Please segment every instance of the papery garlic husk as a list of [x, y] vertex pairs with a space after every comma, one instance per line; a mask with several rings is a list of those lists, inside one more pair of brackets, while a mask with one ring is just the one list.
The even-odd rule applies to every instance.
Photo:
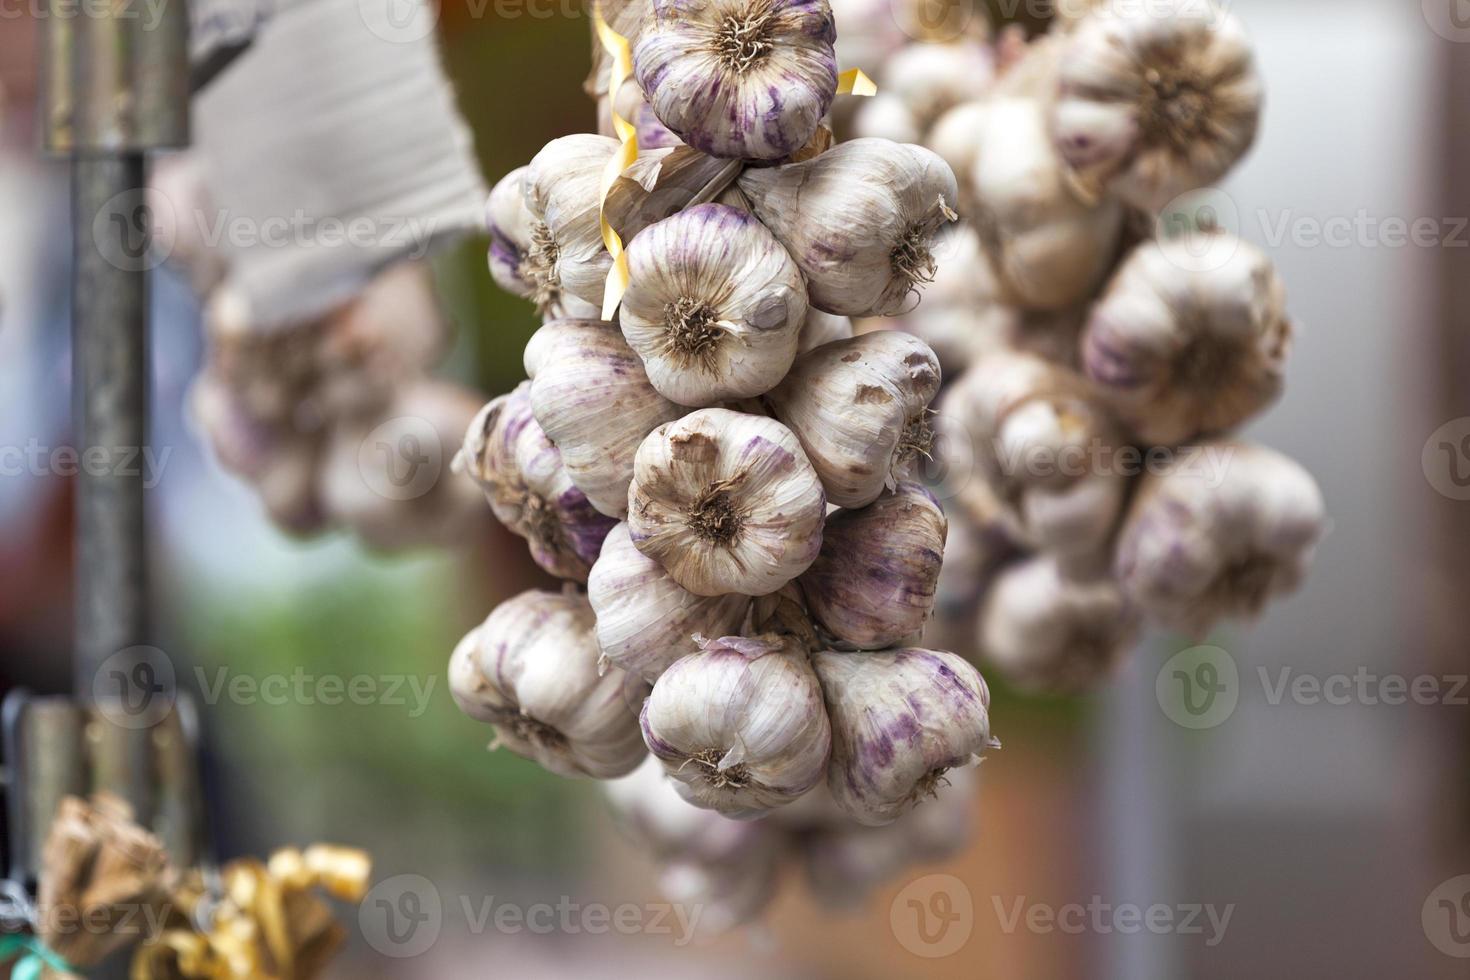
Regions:
[[831, 731], [817, 678], [801, 646], [789, 638], [765, 635], [747, 638], [733, 636], [704, 642], [703, 649], [675, 662], [659, 678], [643, 707], [640, 721], [645, 743], [675, 782], [675, 787], [688, 802], [734, 818], [751, 818], [791, 802], [815, 787], [825, 773], [831, 744]]
[[827, 312], [850, 316], [895, 315], [915, 306], [922, 286], [932, 281], [938, 267], [931, 249], [936, 231], [956, 217], [952, 207], [958, 198], [954, 174], [940, 158], [922, 147], [876, 139], [857, 139], [842, 143], [811, 160], [769, 168], [749, 168], [736, 182], [757, 216], [784, 244], [808, 280], [810, 304]]
[[1069, 185], [1067, 173], [1047, 133], [1043, 107], [1033, 100], [999, 99], [989, 101], [980, 120], [970, 181], [975, 196], [969, 217], [979, 232], [984, 252], [1001, 288], [1000, 301], [1027, 309], [1055, 310], [1072, 307], [1095, 294], [1115, 261], [1124, 224], [1124, 210], [1118, 202], [1108, 199], [1093, 204], [1083, 200]]
[[1203, 637], [1221, 618], [1257, 616], [1271, 599], [1293, 592], [1303, 579], [1326, 523], [1322, 494], [1310, 474], [1297, 463], [1272, 449], [1236, 441], [1218, 441], [1178, 454], [1169, 470], [1144, 475], [1118, 535], [1113, 571], [1125, 594], [1149, 618], [1196, 637]]
[[988, 593], [979, 618], [979, 641], [985, 660], [1021, 690], [1047, 694], [1080, 694], [1094, 689], [1104, 683], [1133, 646], [1138, 634], [1138, 616], [1126, 601], [1116, 583], [1109, 578], [1071, 579], [1053, 557], [1039, 556], [1011, 566], [998, 575]]
[[545, 324], [533, 337], [524, 354], [531, 379], [531, 402], [535, 418], [560, 453], [568, 475], [598, 511], [619, 519], [626, 514], [635, 453], [647, 434], [663, 423], [679, 417], [684, 411], [658, 393], [647, 379], [641, 359], [628, 346], [616, 324], [594, 320], [561, 320]]
[[560, 775], [611, 778], [632, 772], [645, 755], [637, 719], [626, 699], [623, 673], [613, 668], [599, 673], [593, 611], [584, 597], [532, 589], [502, 603], [454, 649], [449, 668], [450, 689], [455, 701], [468, 716], [493, 725], [498, 737], [495, 743]]
[[1174, 239], [1142, 244], [1130, 254], [1090, 313], [1081, 342], [1083, 368], [1112, 409], [1140, 441], [1157, 445], [1173, 445], [1201, 434], [1215, 434], [1233, 429], [1270, 404], [1280, 394], [1292, 330], [1285, 308], [1285, 289], [1270, 260], [1258, 249], [1221, 231], [1192, 240]]
[[922, 630], [932, 611], [937, 583], [943, 561], [948, 522], [938, 502], [923, 485], [903, 481], [869, 505], [857, 510], [839, 510], [826, 520], [821, 551], [816, 561], [798, 580], [813, 618], [831, 637], [861, 649], [884, 649]]
[[730, 189], [743, 166], [741, 162], [719, 159], [685, 146], [647, 150], [640, 144], [640, 155], [611, 185], [604, 203], [604, 217], [625, 242], [630, 242], [645, 229], [677, 214], [684, 209], [717, 200], [724, 192]]
[[988, 686], [975, 668], [956, 654], [911, 648], [873, 652], [820, 651], [811, 657], [822, 687], [832, 727], [832, 753], [827, 785], [839, 805], [855, 820], [869, 827], [890, 824], [936, 790], [947, 771], [978, 762], [983, 752], [999, 745], [990, 737]]
[[1083, 21], [1067, 41], [1050, 122], [1052, 136], [1063, 158], [1093, 194], [1110, 193], [1149, 212], [1158, 212], [1178, 195], [1214, 184], [1226, 174], [1252, 145], [1258, 128], [1264, 93], [1251, 46], [1239, 19], [1209, 0], [1165, 0], [1165, 4], [1124, 10], [1107, 6]]
[[779, 241], [750, 214], [719, 204], [703, 204], [681, 212], [641, 231], [627, 246], [629, 285], [622, 298], [619, 320], [626, 341], [641, 356], [650, 382], [662, 395], [679, 404], [696, 407], [763, 394], [784, 377], [796, 355], [800, 330], [807, 311], [806, 291], [801, 273]]
[[798, 340], [798, 356], [827, 343], [851, 338], [854, 334], [854, 325], [849, 317], [831, 314], [809, 307], [801, 327]]
[[796, 437], [778, 421], [716, 408], [699, 410], [655, 430], [638, 449], [629, 496], [628, 524], [633, 543], [644, 554], [659, 562], [680, 586], [700, 596], [715, 596], [735, 592], [755, 597], [772, 593], [810, 567], [820, 548], [826, 501], [820, 481]]
[[849, 509], [867, 505], [909, 473], [916, 461], [929, 453], [933, 437], [928, 407], [940, 387], [940, 368], [936, 354], [918, 339], [897, 331], [879, 331], [823, 345], [797, 359], [786, 379], [765, 397], [774, 415], [795, 433], [823, 484], [830, 502]]
[[832, 12], [825, 0], [653, 0], [651, 20], [645, 22], [632, 54], [634, 75], [658, 118], [688, 145], [713, 156], [753, 160], [778, 160], [800, 149], [812, 136], [834, 99], [837, 83]]
[[620, 116], [634, 127], [640, 154], [644, 151], [682, 146], [682, 142], [677, 135], [660, 121], [646, 100], [635, 79], [629, 77], [623, 84], [615, 102], [607, 99], [599, 99], [599, 120], [603, 118], [605, 104], [609, 125], [602, 135], [617, 136], [611, 124], [611, 113], [614, 108]]
[[585, 582], [593, 562], [597, 561], [606, 535], [618, 522], [596, 510], [566, 472], [559, 449], [549, 440], [532, 413], [529, 382], [522, 382], [516, 389], [491, 401], [479, 412], [466, 430], [458, 462], [483, 490], [498, 521], [528, 541], [532, 557], [540, 567], [557, 577]]
[[694, 636], [722, 636], [736, 633], [744, 622], [751, 599], [738, 593], [709, 597], [695, 595], [677, 584], [657, 561], [644, 555], [632, 543], [626, 523], [620, 523], [609, 533], [588, 580], [588, 597], [597, 616], [597, 636], [603, 657], [617, 667], [653, 683], [669, 665], [695, 650]]
[[533, 298], [544, 316], [576, 315], [564, 298], [567, 294], [597, 309], [602, 305], [605, 283], [613, 261], [601, 237], [601, 181], [608, 161], [619, 145], [618, 140], [593, 134], [576, 134], [552, 140], [531, 160], [522, 178], [525, 206], [530, 215], [530, 238], [518, 276], [536, 286]]

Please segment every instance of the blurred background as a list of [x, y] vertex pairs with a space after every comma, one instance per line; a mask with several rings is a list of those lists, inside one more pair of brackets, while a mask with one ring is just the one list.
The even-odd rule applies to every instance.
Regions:
[[[1223, 188], [1241, 234], [1267, 250], [1287, 283], [1298, 336], [1284, 399], [1250, 433], [1305, 464], [1322, 484], [1334, 524], [1305, 588], [1254, 625], [1212, 635], [1240, 668], [1236, 709], [1207, 730], [1180, 727], [1161, 708], [1154, 683], [1163, 664], [1192, 641], [1154, 633], [1108, 691], [1080, 700], [1025, 699], [998, 688], [992, 718], [1005, 747], [983, 764], [974, 840], [958, 859], [913, 870], [849, 914], [816, 908], [793, 873], [762, 924], [716, 939], [501, 927], [483, 917], [493, 904], [645, 905], [661, 901], [652, 869], [618, 834], [594, 785], [564, 781], [508, 754], [485, 752], [485, 730], [453, 708], [443, 674], [452, 644], [501, 599], [545, 580], [518, 539], [496, 529], [459, 549], [384, 559], [342, 534], [298, 543], [271, 527], [252, 494], [213, 464], [184, 420], [184, 394], [201, 361], [199, 312], [186, 285], [164, 273], [154, 291], [153, 446], [169, 454], [151, 498], [158, 642], [206, 710], [212, 828], [222, 857], [323, 840], [361, 846], [374, 854], [377, 876], [422, 875], [443, 900], [439, 938], [420, 956], [391, 960], [375, 950], [346, 909], [352, 944], [330, 977], [584, 976], [976, 977], [1107, 978], [1366, 976], [1466, 977], [1470, 948], [1470, 901], [1436, 919], [1436, 889], [1470, 869], [1470, 505], [1455, 479], [1470, 462], [1424, 452], [1438, 428], [1470, 414], [1470, 28], [1459, 0], [1234, 0], [1256, 43], [1270, 98], [1257, 148]], [[0, 447], [65, 446], [69, 439], [66, 170], [36, 153], [34, 19], [17, 6], [0, 19], [0, 69], [7, 106], [0, 141]], [[580, 88], [590, 60], [589, 22], [578, 6], [445, 2], [437, 26], [445, 60], [488, 181], [525, 162], [551, 137], [595, 128], [594, 106]], [[0, 477], [0, 685], [49, 692], [69, 689], [71, 486], [65, 476], [10, 467]], [[520, 350], [537, 324], [530, 306], [491, 285], [480, 239], [435, 257], [434, 276], [456, 331], [440, 373], [494, 395], [522, 379]], [[892, 924], [906, 888], [932, 874], [955, 875], [969, 899], [966, 942], [943, 958], [920, 955]], [[357, 705], [210, 695], [222, 678], [290, 676], [300, 668], [315, 676], [396, 678], [400, 695]], [[1276, 694], [1281, 681], [1333, 679], [1435, 678], [1438, 695], [1405, 703]], [[1050, 921], [1044, 912], [1130, 905], [1198, 911], [1197, 930], [1128, 928], [1115, 915]], [[1434, 243], [1404, 241], [1392, 223], [1432, 221]]]

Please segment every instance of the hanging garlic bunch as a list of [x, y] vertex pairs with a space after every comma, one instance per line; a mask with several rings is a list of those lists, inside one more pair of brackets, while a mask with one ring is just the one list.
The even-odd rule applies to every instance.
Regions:
[[640, 232], [627, 247], [630, 284], [623, 297], [619, 321], [628, 344], [642, 359], [650, 381], [659, 392], [676, 403], [697, 407], [762, 394], [784, 377], [796, 355], [799, 336], [807, 308], [806, 290], [800, 271], [780, 243], [752, 215], [721, 204], [706, 204], [687, 209]]
[[561, 454], [535, 420], [531, 407], [530, 382], [522, 382], [513, 392], [495, 399], [482, 408], [465, 432], [464, 443], [456, 462], [483, 488], [492, 510], [502, 524], [528, 541], [533, 559], [548, 573], [584, 583], [608, 533], [618, 522], [597, 511], [572, 481], [562, 463]]
[[921, 286], [933, 280], [937, 267], [930, 245], [937, 230], [956, 217], [951, 205], [958, 199], [954, 175], [943, 161], [925, 148], [869, 138], [847, 141], [809, 160], [775, 167], [747, 169], [736, 182], [757, 216], [787, 248], [807, 278], [810, 303], [826, 312], [851, 316], [894, 315], [915, 304]]
[[853, 116], [852, 130], [859, 137], [877, 136], [900, 142], [921, 142], [938, 119], [951, 108], [967, 101], [990, 84], [994, 74], [994, 60], [990, 48], [971, 38], [963, 37], [952, 40], [910, 45], [897, 52], [884, 64], [878, 94], [861, 105]]
[[916, 338], [896, 331], [881, 331], [823, 345], [798, 358], [785, 380], [765, 397], [773, 414], [796, 435], [834, 505], [860, 508], [874, 501], [885, 488], [893, 488], [931, 448], [932, 438], [928, 406], [940, 388], [940, 367], [934, 352]]
[[1254, 142], [1264, 95], [1251, 47], [1238, 18], [1209, 0], [1167, 0], [1162, 4], [1115, 9], [1108, 4], [1084, 19], [1068, 39], [1061, 63], [1056, 100], [1051, 108], [1050, 129], [1059, 151], [1087, 191], [1096, 196], [1108, 191], [1134, 206], [1156, 213], [1179, 195], [1216, 182], [1232, 168]]
[[1030, 691], [1053, 694], [1077, 694], [1098, 686], [1124, 657], [1136, 639], [1138, 620], [1114, 582], [1106, 578], [1075, 580], [1068, 577], [1056, 560], [1042, 555], [1002, 570], [987, 595], [979, 619], [979, 640], [985, 659], [1017, 686]]
[[700, 596], [716, 596], [734, 592], [755, 597], [773, 592], [811, 566], [820, 548], [826, 500], [817, 475], [794, 435], [777, 421], [718, 408], [702, 409], [655, 430], [638, 448], [629, 498], [629, 532], [638, 550], [659, 562], [680, 586]]
[[1190, 438], [1232, 430], [1271, 403], [1279, 395], [1292, 328], [1286, 314], [1284, 287], [1269, 259], [1256, 248], [1219, 231], [1204, 236], [1202, 241], [1180, 238], [1142, 244], [1128, 257], [1089, 316], [1081, 342], [1082, 365], [1110, 407], [1142, 442], [1172, 446]]
[[813, 788], [825, 774], [832, 734], [817, 679], [803, 649], [789, 638], [767, 635], [748, 638], [730, 637], [703, 642], [701, 650], [675, 662], [657, 679], [640, 718], [644, 741], [672, 777], [680, 794], [690, 802], [732, 817], [752, 817], [795, 800]]
[[835, 32], [828, 0], [653, 0], [651, 20], [644, 23], [632, 53], [634, 74], [658, 119], [690, 146], [712, 156], [754, 160], [779, 160], [802, 148], [812, 137], [831, 104], [838, 84], [834, 48]]
[[1237, 441], [1207, 442], [1198, 452], [1180, 456], [1168, 471], [1144, 476], [1119, 533], [1114, 572], [1128, 599], [1148, 615], [1173, 628], [1201, 638], [1221, 618], [1257, 615], [1270, 599], [1293, 592], [1302, 580], [1326, 524], [1321, 492], [1305, 468], [1271, 449]]
[[577, 134], [552, 140], [534, 157], [521, 178], [525, 208], [529, 217], [529, 238], [517, 243], [523, 257], [517, 272], [518, 279], [534, 286], [533, 298], [543, 315], [555, 317], [595, 316], [601, 306], [605, 281], [612, 264], [601, 237], [599, 188], [606, 165], [618, 145], [617, 140], [591, 134]]
[[504, 747], [560, 775], [611, 778], [631, 772], [645, 755], [637, 720], [627, 705], [624, 673], [615, 669], [599, 671], [593, 612], [584, 597], [531, 590], [501, 604], [457, 645], [448, 668], [452, 696], [465, 714], [496, 729], [496, 745]]

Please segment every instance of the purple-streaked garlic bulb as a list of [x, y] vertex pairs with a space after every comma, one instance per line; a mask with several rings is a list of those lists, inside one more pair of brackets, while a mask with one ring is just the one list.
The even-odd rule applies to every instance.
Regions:
[[937, 231], [955, 218], [957, 191], [954, 173], [937, 155], [922, 147], [869, 138], [847, 141], [805, 162], [746, 170], [736, 182], [757, 216], [786, 247], [807, 278], [810, 304], [827, 312], [849, 316], [896, 315], [916, 306], [921, 288], [934, 279], [938, 265], [932, 249]]
[[1048, 694], [1076, 694], [1088, 691], [1103, 683], [1128, 653], [1138, 634], [1138, 617], [1111, 578], [1070, 579], [1055, 558], [1039, 556], [1009, 567], [998, 575], [988, 593], [979, 618], [979, 643], [986, 662], [1022, 690]]
[[937, 583], [943, 561], [948, 520], [932, 494], [919, 483], [903, 482], [862, 509], [837, 511], [826, 519], [821, 552], [815, 562], [798, 580], [813, 619], [833, 638], [861, 649], [884, 649], [920, 633], [933, 609]]
[[704, 641], [702, 649], [673, 663], [658, 679], [640, 714], [643, 738], [651, 753], [662, 762], [681, 795], [691, 803], [736, 818], [754, 817], [791, 802], [812, 789], [824, 775], [831, 746], [831, 732], [818, 680], [803, 648], [789, 638], [767, 635], [747, 638], [734, 636]]
[[641, 231], [627, 247], [629, 280], [618, 318], [626, 341], [642, 357], [649, 380], [660, 393], [678, 404], [697, 407], [763, 394], [782, 379], [796, 356], [800, 332], [807, 309], [806, 290], [800, 271], [777, 239], [750, 214], [721, 204], [703, 204], [684, 210]]
[[1323, 497], [1311, 475], [1296, 462], [1266, 447], [1235, 441], [1218, 441], [1178, 454], [1167, 471], [1147, 473], [1141, 481], [1118, 536], [1113, 570], [1126, 596], [1146, 615], [1171, 628], [1202, 638], [1222, 618], [1257, 616], [1271, 599], [1293, 592], [1301, 582], [1326, 525]]
[[1081, 343], [1083, 368], [1107, 404], [1140, 441], [1156, 445], [1174, 445], [1194, 437], [1230, 431], [1270, 404], [1280, 394], [1292, 330], [1285, 308], [1285, 289], [1270, 260], [1258, 249], [1221, 231], [1202, 236], [1144, 243], [1129, 255], [1088, 317]]
[[534, 285], [533, 299], [544, 316], [590, 316], [602, 307], [605, 283], [613, 261], [601, 237], [601, 183], [607, 162], [618, 147], [618, 140], [593, 134], [576, 134], [552, 140], [532, 159], [521, 178], [525, 207], [530, 216], [530, 236], [518, 272], [519, 278]]
[[611, 778], [631, 773], [645, 756], [638, 721], [626, 699], [624, 674], [615, 668], [599, 672], [593, 612], [584, 597], [532, 589], [502, 603], [456, 647], [449, 665], [449, 685], [455, 701], [466, 715], [491, 725], [498, 735], [492, 748], [501, 746], [560, 775]]
[[680, 586], [700, 596], [714, 596], [732, 593], [758, 597], [774, 592], [810, 567], [820, 548], [826, 501], [821, 484], [796, 437], [778, 421], [718, 408], [701, 409], [655, 430], [638, 448], [629, 496], [628, 524], [632, 541], [641, 552], [659, 562]]
[[919, 459], [928, 456], [933, 442], [929, 406], [940, 387], [940, 366], [934, 352], [918, 339], [897, 331], [879, 331], [823, 345], [799, 357], [785, 380], [765, 397], [774, 415], [796, 435], [825, 487], [829, 500], [840, 507], [864, 507], [907, 475]]
[[1237, 17], [1208, 0], [1166, 0], [1163, 8], [1156, 4], [1120, 9], [1107, 5], [1084, 19], [1067, 40], [1060, 64], [1058, 91], [1051, 109], [1050, 129], [1059, 152], [1091, 194], [1111, 193], [1140, 208], [1156, 213], [1179, 195], [1218, 182], [1248, 150], [1256, 137], [1263, 100], [1263, 88], [1251, 46]]
[[801, 149], [813, 136], [831, 104], [837, 87], [833, 18], [827, 0], [653, 0], [651, 20], [644, 24], [632, 53], [635, 76], [657, 118], [688, 145], [712, 156], [754, 160], [779, 160]]
[[909, 648], [874, 652], [825, 651], [813, 654], [811, 659], [821, 683], [832, 728], [832, 755], [827, 784], [835, 800], [855, 821], [868, 826], [889, 825], [933, 793], [949, 770], [969, 766], [999, 743], [991, 738], [988, 712], [990, 697], [985, 681], [974, 667], [953, 653]]
[[605, 537], [618, 521], [597, 511], [582, 491], [575, 486], [562, 463], [561, 454], [535, 420], [531, 405], [530, 382], [522, 382], [516, 389], [487, 403], [467, 428], [458, 463], [483, 490], [498, 521], [529, 542], [531, 555], [540, 567], [557, 577], [585, 582], [593, 562], [597, 561]]
[[696, 650], [695, 636], [726, 636], [740, 631], [752, 600], [738, 593], [709, 597], [695, 595], [676, 583], [658, 562], [640, 552], [631, 541], [626, 523], [620, 523], [609, 533], [588, 579], [588, 598], [597, 617], [597, 635], [603, 658], [621, 669], [654, 683], [670, 664]]
[[616, 324], [595, 320], [561, 320], [548, 323], [535, 333], [524, 354], [531, 379], [530, 397], [533, 412], [544, 433], [558, 449], [569, 477], [599, 512], [617, 518], [626, 515], [635, 452], [651, 430], [681, 415], [682, 410], [657, 392], [649, 382], [640, 358], [629, 348]]
[[534, 298], [538, 284], [529, 277], [529, 268], [523, 272], [523, 265], [530, 250], [534, 218], [526, 207], [523, 183], [528, 167], [522, 166], [511, 171], [494, 185], [486, 202], [485, 223], [490, 242], [487, 257], [493, 281], [504, 290], [522, 298]]

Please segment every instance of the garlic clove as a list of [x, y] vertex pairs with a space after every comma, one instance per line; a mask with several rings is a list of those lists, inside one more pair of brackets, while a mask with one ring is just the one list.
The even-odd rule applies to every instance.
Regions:
[[1260, 250], [1221, 231], [1209, 236], [1208, 254], [1217, 258], [1202, 266], [1197, 260], [1199, 243], [1176, 239], [1142, 244], [1130, 254], [1090, 313], [1080, 342], [1083, 368], [1109, 406], [1140, 441], [1156, 445], [1175, 445], [1200, 434], [1216, 434], [1234, 429], [1274, 401], [1280, 392], [1293, 329], [1285, 311], [1285, 288], [1269, 259]]
[[601, 181], [607, 163], [619, 145], [617, 140], [593, 134], [576, 134], [552, 140], [533, 158], [522, 176], [524, 204], [531, 218], [529, 243], [518, 276], [534, 285], [537, 308], [546, 316], [574, 315], [565, 295], [600, 308], [612, 257], [606, 252], [601, 235]]
[[706, 642], [702, 650], [676, 661], [660, 676], [643, 708], [640, 721], [646, 745], [674, 780], [676, 789], [691, 803], [736, 818], [753, 817], [797, 799], [818, 783], [825, 772], [831, 743], [831, 732], [817, 678], [803, 650], [790, 640], [768, 635], [750, 638], [728, 637]]
[[637, 720], [625, 700], [623, 672], [613, 669], [599, 674], [593, 612], [584, 597], [532, 589], [502, 603], [456, 649], [450, 664], [450, 685], [456, 702], [470, 717], [490, 723], [497, 733], [497, 744], [562, 776], [617, 777], [632, 771], [645, 755]]
[[535, 420], [531, 407], [530, 382], [522, 382], [514, 391], [490, 402], [479, 412], [466, 431], [460, 459], [467, 473], [481, 486], [498, 521], [529, 542], [532, 557], [547, 573], [585, 583], [607, 535], [618, 521], [597, 511], [572, 481], [563, 464], [560, 453]]
[[801, 148], [813, 135], [835, 97], [837, 82], [832, 14], [826, 0], [707, 0], [694, 4], [671, 0], [653, 0], [651, 19], [645, 22], [632, 52], [634, 74], [657, 118], [691, 147], [717, 157], [756, 160], [779, 160]]
[[530, 393], [534, 417], [559, 452], [570, 479], [598, 511], [618, 519], [626, 514], [635, 453], [649, 432], [682, 414], [682, 410], [659, 394], [648, 381], [641, 360], [627, 345], [616, 325], [594, 320], [563, 320], [550, 322], [539, 330], [526, 349], [527, 368], [534, 367]]
[[765, 397], [774, 415], [795, 433], [833, 503], [848, 508], [864, 507], [905, 476], [919, 458], [928, 455], [933, 440], [928, 406], [940, 387], [940, 367], [935, 353], [915, 337], [895, 331], [878, 331], [823, 345], [799, 357], [785, 380]]
[[826, 519], [820, 556], [798, 581], [815, 621], [833, 638], [861, 649], [882, 649], [922, 630], [933, 609], [937, 582], [943, 561], [948, 522], [939, 504], [928, 490], [916, 483], [904, 482], [861, 510], [840, 510]]
[[954, 173], [937, 155], [921, 147], [865, 137], [845, 142], [810, 160], [775, 167], [747, 169], [736, 182], [758, 217], [787, 248], [807, 278], [810, 303], [827, 312], [850, 316], [895, 315], [915, 306], [921, 288], [934, 278], [937, 266], [931, 247], [938, 228], [955, 219], [956, 185]]
[[832, 725], [832, 756], [827, 783], [834, 798], [854, 820], [869, 827], [892, 823], [941, 785], [945, 772], [977, 762], [983, 752], [998, 745], [989, 735], [989, 691], [979, 672], [956, 654], [909, 648], [874, 652], [818, 652], [811, 657], [821, 683]]
[[1250, 44], [1238, 18], [1210, 1], [1166, 0], [1162, 6], [1124, 10], [1106, 7], [1083, 20], [1066, 42], [1050, 124], [1052, 137], [1068, 164], [1093, 194], [1112, 193], [1129, 203], [1155, 213], [1181, 194], [1218, 182], [1254, 143], [1262, 109], [1263, 87]]
[[1319, 487], [1303, 467], [1278, 452], [1256, 445], [1231, 440], [1206, 443], [1197, 450], [1180, 454], [1168, 470], [1144, 474], [1118, 535], [1113, 571], [1127, 597], [1148, 616], [1168, 627], [1202, 638], [1223, 617], [1256, 617], [1270, 600], [1293, 592], [1301, 582], [1325, 528], [1325, 508]]
[[603, 657], [617, 667], [653, 683], [675, 661], [691, 653], [696, 647], [694, 636], [722, 636], [738, 632], [750, 606], [750, 598], [737, 594], [709, 597], [697, 596], [678, 585], [659, 563], [641, 553], [633, 544], [626, 523], [620, 523], [608, 535], [588, 580], [588, 598], [597, 617], [596, 633]]
[[699, 410], [655, 430], [637, 450], [629, 499], [628, 525], [637, 550], [659, 562], [680, 586], [702, 597], [733, 593], [756, 596], [772, 593], [807, 569], [819, 552], [826, 500], [817, 476], [795, 436], [776, 420], [714, 408]]
[[702, 204], [647, 227], [627, 246], [629, 281], [618, 316], [627, 343], [642, 357], [650, 382], [663, 395], [678, 404], [698, 407], [762, 394], [781, 380], [794, 360], [807, 303], [802, 275], [781, 244], [752, 215], [721, 204]]

